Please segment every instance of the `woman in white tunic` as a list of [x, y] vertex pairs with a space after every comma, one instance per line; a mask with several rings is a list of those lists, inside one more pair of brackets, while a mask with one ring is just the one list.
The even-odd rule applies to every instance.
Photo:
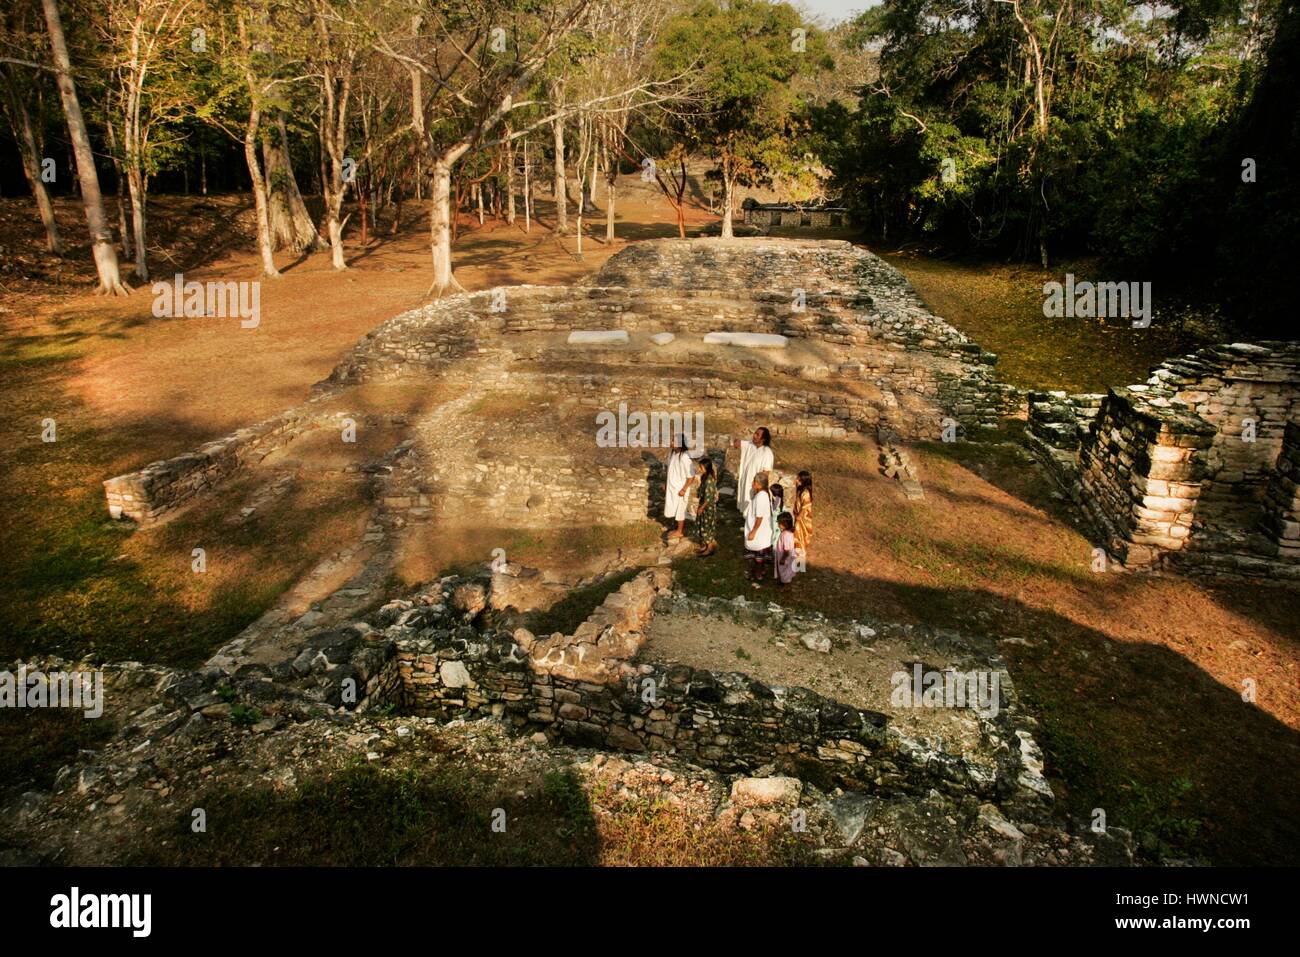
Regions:
[[679, 437], [669, 456], [667, 467], [667, 475], [663, 516], [676, 522], [676, 529], [670, 533], [669, 538], [683, 538], [689, 491], [696, 479], [694, 463], [689, 454], [684, 437]]
[[757, 475], [770, 471], [774, 464], [774, 456], [770, 444], [770, 433], [766, 427], [760, 427], [755, 430], [752, 440], [741, 440], [733, 444], [740, 449], [740, 461], [737, 476], [737, 486], [736, 495], [738, 510], [744, 514], [752, 496], [752, 484]]

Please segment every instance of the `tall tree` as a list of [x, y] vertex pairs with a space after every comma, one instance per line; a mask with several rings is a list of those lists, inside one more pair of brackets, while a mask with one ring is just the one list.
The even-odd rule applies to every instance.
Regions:
[[675, 124], [677, 135], [687, 149], [702, 147], [715, 158], [723, 189], [721, 233], [724, 238], [732, 238], [735, 186], [743, 181], [755, 185], [770, 178], [775, 157], [795, 147], [786, 134], [798, 104], [790, 87], [797, 74], [825, 69], [828, 65], [818, 31], [804, 24], [798, 12], [788, 4], [756, 0], [703, 0], [666, 26], [659, 44], [660, 56], [678, 70], [693, 64], [698, 71], [701, 101], [697, 110]]
[[42, 0], [51, 46], [56, 77], [77, 165], [83, 203], [91, 238], [92, 250], [98, 277], [97, 291], [102, 294], [125, 295], [131, 291], [121, 280], [118, 261], [103, 206], [103, 201], [89, 136], [77, 96], [68, 49], [56, 0]]
[[59, 255], [63, 248], [50, 196], [43, 179], [42, 161], [43, 157], [33, 123], [29, 103], [30, 74], [13, 64], [5, 64], [0, 67], [0, 107], [4, 110], [13, 137], [19, 148], [20, 161], [46, 234], [47, 250]]
[[[46, 75], [40, 64], [30, 61], [26, 64], [10, 60], [0, 63], [0, 111], [4, 112], [13, 138], [18, 147], [20, 161], [46, 234], [47, 249], [54, 254], [62, 253], [62, 242], [42, 170], [44, 117], [40, 111], [41, 103], [40, 93]], [[38, 26], [34, 5], [27, 0], [16, 0], [0, 19], [0, 51], [12, 49], [16, 53], [26, 53], [37, 47]], [[35, 123], [33, 119], [33, 106], [37, 110]]]
[[292, 165], [289, 134], [283, 110], [278, 110], [271, 134], [263, 137], [263, 164], [268, 192], [269, 227], [273, 249], [286, 249], [296, 253], [310, 253], [322, 250], [325, 246], [303, 200]]
[[147, 261], [147, 204], [149, 176], [156, 170], [161, 155], [178, 144], [176, 139], [158, 137], [160, 132], [179, 119], [192, 94], [188, 85], [185, 52], [190, 52], [190, 13], [194, 0], [106, 0], [97, 19], [103, 52], [101, 64], [112, 78], [106, 121], [115, 126], [113, 140], [122, 154], [117, 158], [125, 174], [131, 202], [136, 277], [145, 282], [149, 277]]

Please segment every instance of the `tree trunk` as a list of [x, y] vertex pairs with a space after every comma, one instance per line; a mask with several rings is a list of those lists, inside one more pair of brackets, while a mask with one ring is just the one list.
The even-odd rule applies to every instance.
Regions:
[[27, 106], [14, 83], [10, 82], [8, 86], [8, 102], [10, 109], [11, 128], [19, 147], [22, 166], [32, 192], [46, 235], [47, 249], [57, 255], [62, 253], [62, 245], [51, 200], [41, 177], [41, 161]]
[[721, 238], [726, 239], [734, 238], [732, 207], [733, 203], [734, 178], [724, 166], [723, 177], [723, 208], [721, 230]]
[[556, 119], [553, 123], [555, 158], [555, 179], [554, 183], [556, 214], [556, 221], [555, 232], [559, 234], [567, 233], [567, 184], [565, 172], [565, 149], [564, 126], [562, 119]]
[[523, 144], [524, 179], [523, 192], [523, 202], [525, 217], [525, 233], [531, 232], [531, 196], [530, 163], [528, 153], [528, 142], [525, 136]]
[[583, 255], [583, 235], [584, 205], [582, 201], [583, 190], [585, 185], [581, 174], [579, 174], [579, 180], [578, 185], [580, 198], [577, 206], [576, 215], [576, 255], [580, 260]]
[[262, 146], [265, 174], [268, 189], [270, 229], [273, 249], [287, 249], [295, 253], [306, 254], [322, 250], [325, 246], [307, 210], [293, 172], [289, 154], [287, 130], [284, 118], [281, 114], [277, 119], [278, 137], [271, 135], [263, 139]]
[[257, 140], [260, 123], [260, 110], [252, 105], [245, 135], [245, 156], [252, 182], [255, 203], [257, 227], [257, 240], [263, 266], [263, 274], [269, 277], [279, 277], [279, 272], [273, 260], [266, 183], [259, 165], [257, 150]]
[[434, 163], [431, 187], [431, 207], [430, 212], [431, 248], [434, 271], [434, 281], [428, 293], [439, 298], [450, 290], [463, 291], [463, 287], [452, 274], [450, 224], [450, 187], [451, 161], [445, 155], [437, 158]]
[[[507, 156], [506, 175], [506, 220], [509, 225], [514, 225], [516, 218], [515, 191], [516, 186], [515, 179], [515, 148], [512, 140], [508, 139], [505, 147]], [[507, 128], [507, 136], [509, 133], [509, 128]]]
[[127, 183], [131, 201], [132, 219], [135, 253], [135, 274], [142, 282], [147, 282], [149, 278], [146, 256], [146, 186], [143, 172], [137, 158], [131, 161], [127, 171]]
[[131, 240], [131, 234], [126, 214], [125, 191], [125, 178], [118, 170], [116, 200], [119, 224], [119, 230], [122, 242], [123, 252], [127, 259], [132, 259], [134, 255]]
[[76, 159], [78, 175], [98, 278], [97, 293], [125, 295], [131, 291], [121, 281], [118, 261], [107, 222], [90, 142], [72, 78], [72, 70], [56, 0], [42, 0], [45, 17], [50, 36], [58, 86]]
[[343, 188], [341, 184], [332, 182], [327, 185], [325, 192], [327, 230], [333, 268], [337, 270], [343, 270], [347, 268], [344, 253], [342, 238], [342, 224], [340, 218], [343, 195]]
[[608, 245], [615, 240], [615, 215], [616, 183], [613, 176], [608, 176], [606, 182], [607, 186], [606, 209], [606, 241]]

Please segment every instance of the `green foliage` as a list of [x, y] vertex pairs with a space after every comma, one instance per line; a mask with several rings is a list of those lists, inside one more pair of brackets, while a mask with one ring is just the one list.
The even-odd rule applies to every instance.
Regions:
[[262, 713], [255, 707], [240, 703], [233, 706], [230, 717], [231, 722], [237, 726], [244, 727], [250, 727], [262, 720]]
[[[855, 20], [850, 42], [879, 52], [879, 80], [863, 89], [856, 111], [832, 103], [810, 111], [820, 149], [862, 226], [885, 241], [917, 241], [953, 252], [1023, 258], [1097, 256], [1110, 270], [1160, 282], [1167, 301], [1172, 289], [1233, 305], [1238, 320], [1264, 330], [1279, 328], [1286, 263], [1294, 260], [1300, 202], [1293, 170], [1300, 131], [1294, 85], [1300, 62], [1294, 0], [1184, 0], [1149, 16], [1126, 4], [1106, 0], [1083, 7], [1051, 0], [1021, 0], [1017, 7], [994, 0], [888, 0]], [[1030, 33], [1050, 55], [1043, 103], [1036, 96]], [[1257, 184], [1242, 184], [1244, 157], [1254, 157], [1262, 171]]]
[[681, 113], [671, 128], [676, 140], [689, 149], [706, 151], [718, 161], [720, 174], [726, 182], [760, 185], [779, 177], [797, 182], [805, 179], [814, 162], [803, 144], [799, 122], [801, 104], [792, 84], [796, 76], [832, 67], [822, 33], [804, 22], [790, 4], [751, 0], [722, 3], [717, 0], [702, 0], [667, 24], [659, 43], [656, 57], [665, 73], [693, 75], [697, 97], [694, 108]]

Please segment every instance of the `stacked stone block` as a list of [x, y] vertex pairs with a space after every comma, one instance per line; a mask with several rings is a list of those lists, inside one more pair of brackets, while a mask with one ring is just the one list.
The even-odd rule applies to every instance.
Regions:
[[1181, 549], [1190, 535], [1195, 507], [1204, 474], [1204, 451], [1212, 443], [1214, 431], [1195, 415], [1173, 406], [1153, 406], [1141, 392], [1116, 388], [1103, 400], [1090, 441], [1081, 449], [1080, 462], [1083, 502], [1098, 525], [1108, 531], [1110, 548], [1126, 565], [1141, 566], [1154, 563], [1162, 552]]
[[1300, 556], [1285, 536], [1295, 529], [1289, 514], [1293, 463], [1288, 438], [1300, 416], [1300, 343], [1223, 344], [1169, 360], [1154, 369], [1147, 384], [1112, 390], [1095, 415], [1090, 411], [1096, 397], [1032, 392], [1026, 443], [1059, 486], [1080, 506], [1112, 553], [1131, 566], [1171, 567], [1190, 572], [1235, 575], [1266, 575], [1300, 581]]
[[1267, 491], [1261, 524], [1262, 530], [1268, 541], [1268, 546], [1274, 556], [1285, 561], [1300, 562], [1300, 422], [1289, 422], [1285, 429], [1283, 446]]

